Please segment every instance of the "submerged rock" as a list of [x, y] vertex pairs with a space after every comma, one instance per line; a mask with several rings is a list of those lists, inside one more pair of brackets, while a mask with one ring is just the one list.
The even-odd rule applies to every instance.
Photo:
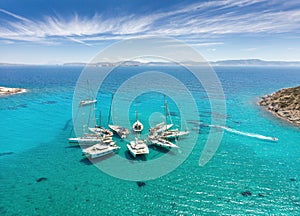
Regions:
[[144, 182], [139, 181], [137, 182], [136, 182], [139, 187], [142, 187], [146, 185], [146, 183]]
[[250, 191], [245, 191], [241, 193], [244, 197], [251, 196], [252, 194], [252, 192]]
[[290, 178], [290, 181], [296, 181], [296, 179], [294, 178]]
[[0, 156], [10, 155], [14, 153], [12, 152], [2, 152], [4, 153], [0, 153]]
[[40, 182], [48, 180], [48, 178], [42, 177], [37, 179], [36, 178], [36, 182]]
[[54, 104], [58, 102], [56, 101], [47, 101], [43, 102], [43, 104]]

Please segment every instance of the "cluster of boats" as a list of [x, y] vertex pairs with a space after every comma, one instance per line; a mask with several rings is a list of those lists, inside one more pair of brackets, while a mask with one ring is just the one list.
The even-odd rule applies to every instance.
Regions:
[[[92, 159], [96, 158], [115, 152], [121, 148], [116, 143], [113, 139], [113, 135], [114, 133], [122, 139], [126, 139], [130, 132], [128, 129], [117, 125], [109, 125], [109, 127], [112, 131], [103, 127], [97, 126], [93, 128], [88, 128], [91, 133], [87, 133], [80, 137], [69, 138], [69, 142], [72, 144], [78, 143], [83, 148], [82, 152], [85, 157]], [[163, 122], [150, 129], [148, 135], [147, 139], [139, 139], [137, 134], [142, 131], [139, 126], [136, 130], [135, 126], [137, 122], [135, 122], [132, 128], [135, 135], [135, 139], [131, 141], [126, 145], [128, 150], [134, 158], [139, 155], [145, 155], [149, 154], [149, 150], [148, 146], [153, 145], [165, 148], [178, 148], [180, 147], [170, 141], [177, 139], [182, 136], [188, 135], [190, 133], [188, 131], [170, 130], [173, 124], [166, 124]], [[143, 124], [139, 121], [138, 123], [143, 129]]]
[[[127, 128], [118, 125], [114, 125], [108, 124], [109, 129], [105, 128], [101, 126], [89, 127], [89, 133], [84, 133], [82, 137], [69, 138], [70, 144], [78, 144], [83, 148], [82, 152], [84, 156], [91, 159], [98, 158], [111, 153], [117, 152], [121, 147], [117, 145], [113, 138], [114, 134], [118, 135], [122, 139], [126, 139], [130, 132]], [[180, 131], [177, 129], [172, 130], [173, 124], [167, 124], [167, 122], [162, 122], [149, 129], [148, 135], [146, 139], [139, 139], [140, 135], [144, 129], [143, 125], [138, 119], [137, 109], [136, 112], [136, 120], [132, 126], [132, 131], [134, 134], [135, 139], [131, 141], [126, 145], [128, 150], [133, 157], [137, 157], [139, 155], [145, 155], [149, 154], [149, 150], [148, 146], [153, 145], [165, 148], [180, 148], [171, 141], [176, 141], [179, 137], [184, 136], [190, 133], [187, 131]], [[96, 102], [94, 100], [89, 103], [85, 99], [84, 104], [80, 102], [79, 106], [93, 104]]]

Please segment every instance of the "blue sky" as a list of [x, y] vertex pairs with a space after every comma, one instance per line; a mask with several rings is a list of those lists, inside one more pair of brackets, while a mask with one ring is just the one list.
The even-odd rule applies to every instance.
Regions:
[[212, 61], [230, 59], [241, 59], [256, 58], [268, 60], [300, 61], [300, 1], [262, 0], [235, 0], [191, 1], [157, 0], [148, 1], [138, 0], [127, 1], [123, 0], [51, 0], [0, 0], [0, 62], [39, 64], [52, 64], [68, 62], [88, 62], [100, 51], [114, 42], [134, 37], [145, 36], [168, 36], [181, 40], [195, 48], [206, 59]]

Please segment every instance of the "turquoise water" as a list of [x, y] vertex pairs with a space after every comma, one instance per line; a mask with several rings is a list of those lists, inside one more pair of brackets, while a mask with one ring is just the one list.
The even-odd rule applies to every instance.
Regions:
[[[140, 187], [134, 182], [118, 179], [105, 174], [86, 160], [82, 160], [80, 148], [69, 147], [67, 139], [72, 133], [72, 101], [75, 84], [82, 68], [78, 67], [0, 67], [0, 86], [21, 87], [29, 89], [29, 93], [0, 98], [0, 154], [0, 186], [1, 190], [0, 205], [0, 215], [7, 215], [194, 215], [248, 215], [300, 215], [299, 185], [300, 177], [300, 130], [293, 126], [274, 117], [255, 104], [259, 97], [285, 87], [300, 85], [300, 68], [292, 67], [214, 67], [220, 79], [226, 96], [227, 114], [221, 118], [226, 118], [227, 126], [240, 131], [278, 137], [279, 141], [275, 143], [229, 133], [225, 132], [223, 139], [214, 157], [203, 168], [197, 164], [209, 131], [208, 127], [201, 127], [197, 143], [187, 160], [172, 172], [157, 179], [146, 181], [146, 186]], [[124, 80], [146, 68], [134, 67], [124, 67], [111, 76], [98, 94], [102, 102], [97, 104], [96, 112], [102, 111], [102, 123], [107, 124], [108, 113], [111, 95]], [[162, 68], [157, 67], [154, 69], [167, 72], [182, 80], [189, 87], [197, 101], [200, 113], [201, 122], [209, 124], [211, 115], [205, 92], [194, 85], [194, 78], [181, 69], [172, 67]], [[148, 126], [148, 117], [153, 112], [163, 112], [163, 96], [154, 93], [142, 95], [139, 99], [139, 117]], [[173, 101], [169, 100], [170, 109], [173, 113], [173, 120], [176, 124], [178, 111]], [[149, 159], [159, 157], [164, 154], [152, 149]], [[121, 149], [120, 156], [126, 157], [125, 142], [120, 142]], [[130, 114], [132, 122], [135, 117], [133, 104]], [[192, 129], [196, 126], [190, 123], [182, 126]], [[252, 196], [244, 196], [240, 193], [250, 191]], [[155, 100], [156, 106], [150, 106]]]

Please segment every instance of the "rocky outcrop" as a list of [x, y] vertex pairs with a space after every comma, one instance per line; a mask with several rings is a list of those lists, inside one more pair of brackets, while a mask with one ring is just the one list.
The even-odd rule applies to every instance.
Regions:
[[283, 89], [269, 95], [264, 96], [259, 102], [259, 105], [264, 106], [267, 110], [271, 112], [278, 117], [286, 120], [298, 126], [300, 126], [300, 86], [296, 87]]
[[26, 89], [18, 88], [14, 88], [0, 87], [0, 96], [4, 96], [16, 94], [25, 93], [26, 91]]

